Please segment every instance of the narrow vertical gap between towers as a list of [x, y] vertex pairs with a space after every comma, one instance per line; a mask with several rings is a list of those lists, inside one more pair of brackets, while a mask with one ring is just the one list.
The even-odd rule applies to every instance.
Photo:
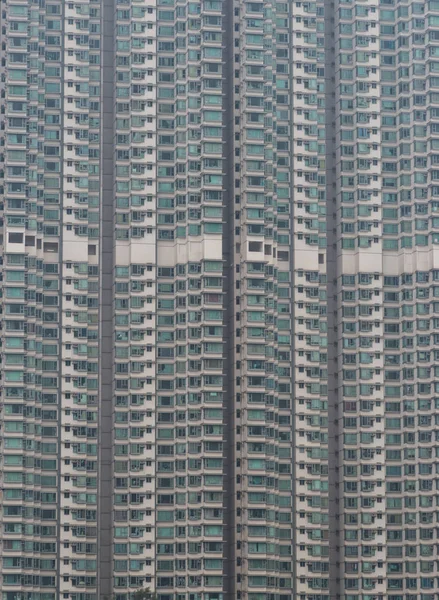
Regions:
[[102, 121], [101, 144], [101, 186], [100, 245], [100, 300], [99, 337], [100, 343], [99, 396], [99, 448], [98, 481], [99, 488], [98, 499], [98, 599], [112, 598], [112, 536], [113, 526], [112, 519], [113, 483], [112, 479], [113, 433], [113, 287], [114, 243], [114, 88], [115, 71], [114, 64], [114, 28], [115, 0], [102, 0], [102, 75], [101, 86], [102, 92], [101, 101]]
[[224, 547], [223, 552], [224, 600], [235, 600], [236, 560], [235, 552], [236, 544], [235, 500], [236, 496], [235, 481], [235, 439], [234, 344], [235, 333], [234, 316], [234, 154], [234, 96], [233, 79], [234, 73], [233, 54], [234, 0], [224, 0], [223, 5], [224, 38], [223, 47], [223, 113], [226, 119], [223, 128], [224, 197], [224, 213], [225, 229], [223, 239], [223, 245], [225, 308], [225, 354], [224, 361], [226, 377], [224, 377], [224, 517]]
[[334, 599], [339, 597], [339, 563], [338, 514], [339, 510], [337, 481], [338, 477], [338, 455], [337, 448], [338, 442], [337, 421], [337, 331], [336, 327], [337, 295], [336, 204], [336, 188], [334, 151], [335, 151], [335, 52], [333, 17], [335, 8], [333, 0], [324, 0], [324, 8], [325, 102], [325, 137], [326, 225], [327, 247], [326, 257], [327, 267], [327, 294], [328, 348], [327, 357], [328, 379], [328, 451], [329, 525], [329, 598]]

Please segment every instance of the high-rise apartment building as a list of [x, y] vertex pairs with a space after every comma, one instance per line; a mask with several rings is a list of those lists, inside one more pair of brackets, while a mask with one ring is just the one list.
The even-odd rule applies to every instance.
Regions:
[[438, 600], [439, 583], [439, 1], [355, 0], [5, 0], [1, 1], [0, 135], [2, 235], [1, 241], [0, 600], [128, 600], [140, 588], [154, 589], [158, 600]]

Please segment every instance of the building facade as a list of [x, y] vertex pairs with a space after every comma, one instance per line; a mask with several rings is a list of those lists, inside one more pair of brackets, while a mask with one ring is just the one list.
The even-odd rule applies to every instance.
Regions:
[[3, 0], [1, 10], [0, 153], [1, 238], [0, 543], [0, 600], [129, 600], [138, 589], [151, 588], [161, 600], [435, 600], [439, 598], [439, 75], [439, 2], [435, 0], [300, 1], [248, 0]]

